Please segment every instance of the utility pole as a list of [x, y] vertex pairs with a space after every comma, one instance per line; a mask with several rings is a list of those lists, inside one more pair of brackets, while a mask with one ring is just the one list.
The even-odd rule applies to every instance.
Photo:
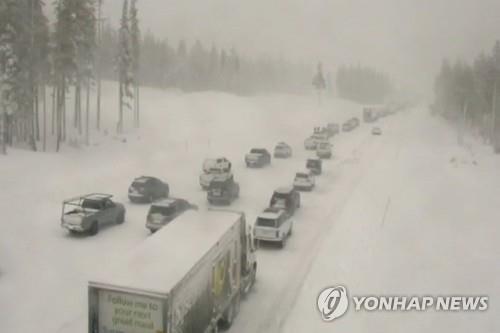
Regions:
[[7, 106], [3, 105], [3, 113], [1, 117], [0, 118], [0, 133], [1, 151], [3, 155], [7, 155], [7, 114], [6, 107]]

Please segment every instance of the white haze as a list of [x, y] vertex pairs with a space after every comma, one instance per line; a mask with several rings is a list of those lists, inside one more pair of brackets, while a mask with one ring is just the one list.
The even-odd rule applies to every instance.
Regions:
[[[312, 63], [322, 60], [328, 69], [335, 71], [339, 64], [358, 63], [375, 66], [387, 72], [399, 83], [422, 92], [429, 92], [432, 87], [432, 82], [443, 57], [469, 60], [481, 52], [489, 52], [495, 40], [500, 38], [500, 0], [377, 0], [158, 0], [138, 0], [142, 30], [150, 30], [159, 37], [169, 39], [175, 46], [181, 37], [190, 42], [199, 39], [209, 46], [212, 42], [225, 47], [235, 47], [247, 55], [254, 56], [265, 54], [278, 57], [282, 56], [293, 61]], [[122, 0], [104, 0], [106, 15], [116, 24], [121, 12]]]

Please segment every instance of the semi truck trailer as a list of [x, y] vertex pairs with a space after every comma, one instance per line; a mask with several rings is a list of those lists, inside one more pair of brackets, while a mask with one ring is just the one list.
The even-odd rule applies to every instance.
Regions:
[[256, 279], [257, 264], [252, 232], [246, 222], [244, 214], [232, 211], [210, 210], [205, 212], [188, 211], [150, 237], [134, 249], [129, 255], [108, 267], [103, 267], [103, 272], [88, 284], [88, 333], [194, 333], [217, 332], [219, 328], [229, 328], [239, 310], [240, 301], [249, 293]]

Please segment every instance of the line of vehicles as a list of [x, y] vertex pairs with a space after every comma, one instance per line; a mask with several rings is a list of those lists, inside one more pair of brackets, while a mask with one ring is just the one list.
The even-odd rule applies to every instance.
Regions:
[[[277, 188], [272, 194], [268, 206], [258, 215], [253, 225], [248, 224], [244, 213], [215, 207], [221, 205], [229, 205], [240, 196], [240, 188], [233, 175], [230, 161], [224, 157], [206, 160], [203, 164], [199, 182], [202, 189], [206, 191], [210, 210], [200, 212], [198, 206], [185, 199], [171, 197], [169, 185], [156, 177], [142, 176], [134, 179], [128, 190], [128, 197], [131, 203], [148, 203], [149, 207], [146, 218], [146, 227], [153, 233], [147, 240], [134, 249], [132, 254], [89, 282], [88, 291], [89, 333], [120, 332], [217, 332], [219, 328], [229, 328], [239, 310], [240, 302], [250, 291], [256, 280], [257, 267], [256, 250], [263, 243], [275, 243], [282, 249], [293, 234], [296, 212], [301, 206], [301, 192], [314, 190], [316, 183], [315, 178], [323, 173], [323, 160], [333, 158], [331, 139], [348, 125], [351, 131], [359, 125], [359, 120], [352, 118], [342, 125], [330, 123], [323, 127], [315, 127], [312, 135], [304, 141], [304, 147], [308, 150], [315, 150], [316, 156], [306, 160], [305, 169], [296, 173], [291, 185]], [[103, 225], [124, 223], [126, 211], [125, 206], [112, 200], [112, 194], [92, 193], [63, 201], [61, 225], [72, 233], [86, 233], [94, 236]], [[262, 168], [271, 164], [271, 154], [266, 148], [254, 148], [244, 157], [247, 168]], [[279, 142], [275, 147], [272, 157], [286, 159], [293, 156], [293, 148], [285, 142]]]

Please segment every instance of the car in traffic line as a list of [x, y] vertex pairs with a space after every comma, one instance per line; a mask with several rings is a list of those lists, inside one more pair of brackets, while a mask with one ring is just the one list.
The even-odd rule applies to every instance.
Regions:
[[310, 170], [314, 175], [321, 175], [322, 171], [322, 160], [318, 158], [311, 158], [306, 161], [306, 169]]
[[300, 197], [300, 193], [291, 186], [284, 187], [280, 187], [274, 191], [270, 201], [269, 207], [274, 208], [282, 209], [286, 212], [291, 216], [295, 214], [296, 210], [300, 208], [301, 202]]
[[292, 155], [292, 150], [291, 146], [284, 142], [279, 142], [274, 149], [274, 157], [277, 158], [290, 158]]
[[288, 237], [292, 235], [293, 229], [293, 218], [283, 210], [278, 208], [267, 208], [257, 217], [254, 228], [254, 239], [258, 242], [273, 242], [278, 243], [281, 248], [285, 247]]
[[169, 198], [153, 203], [148, 212], [147, 217], [146, 228], [150, 230], [153, 233], [169, 223], [177, 217], [186, 211], [192, 209], [197, 211], [198, 207], [188, 202], [187, 200], [178, 198]]
[[214, 178], [223, 179], [232, 177], [231, 166], [231, 162], [227, 159], [223, 157], [212, 159], [206, 159], [203, 164], [202, 172], [199, 177], [199, 183], [203, 190], [207, 190], [211, 182]]
[[382, 135], [382, 131], [380, 127], [373, 127], [372, 130], [372, 135]]
[[231, 178], [226, 180], [213, 180], [210, 184], [209, 188], [207, 192], [207, 200], [209, 204], [216, 205], [229, 205], [235, 200], [239, 197], [240, 191], [240, 187], [238, 183], [233, 180], [235, 179]]
[[271, 155], [267, 149], [263, 148], [254, 148], [250, 150], [250, 152], [245, 156], [245, 160], [247, 167], [255, 167], [260, 168], [270, 164], [271, 162]]
[[319, 142], [316, 149], [316, 154], [319, 158], [324, 159], [330, 159], [332, 156], [332, 145], [329, 143], [331, 142]]
[[296, 173], [295, 178], [293, 182], [293, 186], [296, 190], [301, 191], [311, 191], [314, 189], [315, 185], [315, 178], [313, 174], [310, 170], [304, 170], [306, 171], [298, 172]]
[[87, 233], [91, 235], [96, 235], [101, 226], [108, 225], [120, 224], [124, 222], [126, 212], [125, 208], [122, 204], [111, 201], [113, 196], [109, 194], [93, 193], [65, 200], [63, 202], [61, 222], [61, 226], [72, 233]]
[[128, 193], [129, 200], [134, 203], [150, 203], [161, 198], [167, 198], [169, 194], [169, 185], [157, 178], [149, 176], [142, 176], [133, 180], [132, 184], [129, 186]]

